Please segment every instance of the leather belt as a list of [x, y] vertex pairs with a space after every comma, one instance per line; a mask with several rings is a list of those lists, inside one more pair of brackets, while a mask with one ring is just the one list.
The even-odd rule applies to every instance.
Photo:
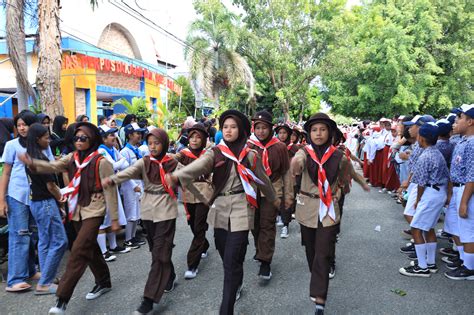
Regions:
[[466, 184], [460, 183], [453, 183], [451, 184], [455, 187], [461, 187], [465, 185]]
[[160, 195], [165, 194], [165, 191], [163, 190], [158, 191], [144, 190], [144, 192], [149, 194], [156, 195]]
[[441, 185], [437, 184], [428, 184], [424, 187], [429, 187], [435, 189], [436, 191], [440, 191], [440, 187], [439, 186]]
[[320, 199], [319, 195], [311, 193], [305, 192], [300, 190], [300, 194], [307, 196], [314, 199]]
[[218, 196], [228, 196], [240, 194], [245, 192], [244, 190], [240, 190], [238, 191], [228, 191], [223, 193], [219, 193]]

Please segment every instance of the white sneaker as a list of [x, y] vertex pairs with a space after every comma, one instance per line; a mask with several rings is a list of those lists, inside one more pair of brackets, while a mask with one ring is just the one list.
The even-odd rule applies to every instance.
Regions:
[[103, 254], [103, 255], [106, 262], [110, 262], [116, 260], [117, 257], [114, 255], [113, 255], [108, 251]]
[[184, 278], [188, 280], [190, 279], [194, 279], [197, 275], [198, 274], [198, 270], [197, 268], [193, 270], [187, 270], [184, 275]]
[[201, 258], [204, 259], [208, 257], [208, 252], [207, 251], [201, 254]]
[[288, 238], [289, 234], [288, 227], [284, 226], [282, 228], [280, 237], [283, 238]]
[[111, 287], [106, 287], [99, 285], [95, 285], [91, 292], [90, 292], [86, 295], [86, 299], [88, 300], [92, 300], [96, 299], [102, 295], [110, 291], [111, 291]]
[[283, 226], [284, 224], [281, 218], [281, 216], [277, 216], [277, 220], [275, 221], [277, 221], [276, 225], [279, 226]]
[[51, 308], [50, 309], [48, 313], [49, 314], [57, 314], [61, 315], [65, 314], [65, 309], [57, 307], [58, 306], [55, 306]]

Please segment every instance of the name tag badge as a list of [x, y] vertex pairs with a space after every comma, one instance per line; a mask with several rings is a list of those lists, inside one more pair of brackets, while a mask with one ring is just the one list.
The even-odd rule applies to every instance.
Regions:
[[301, 200], [299, 196], [297, 196], [296, 199], [298, 205], [303, 205], [304, 206], [305, 205], [303, 201]]
[[210, 207], [212, 208], [216, 208], [216, 205], [214, 204]]

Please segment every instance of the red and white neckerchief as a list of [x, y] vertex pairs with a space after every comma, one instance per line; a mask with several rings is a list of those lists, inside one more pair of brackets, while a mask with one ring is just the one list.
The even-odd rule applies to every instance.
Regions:
[[256, 193], [251, 184], [251, 180], [259, 184], [264, 184], [251, 170], [245, 167], [242, 163], [242, 161], [246, 156], [250, 150], [247, 145], [243, 148], [239, 155], [238, 160], [233, 153], [225, 143], [222, 140], [218, 147], [224, 156], [233, 161], [237, 166], [237, 170], [245, 192], [247, 200], [253, 207], [258, 208], [256, 197]]
[[81, 172], [91, 161], [95, 157], [99, 154], [97, 150], [88, 155], [81, 164], [79, 161], [79, 153], [76, 151], [73, 156], [76, 167], [76, 171], [73, 178], [68, 185], [60, 190], [61, 194], [68, 198], [69, 218], [71, 221], [77, 207], [81, 177]]
[[265, 145], [264, 146], [256, 136], [253, 133], [248, 141], [248, 142], [258, 147], [263, 150], [262, 155], [262, 163], [265, 171], [268, 176], [269, 176], [273, 173], [272, 172], [270, 168], [268, 152], [268, 148], [275, 144], [280, 142], [279, 138], [274, 137]]
[[319, 218], [321, 223], [325, 217], [329, 215], [330, 218], [334, 221], [336, 221], [336, 216], [334, 208], [334, 204], [332, 198], [332, 191], [326, 176], [326, 173], [323, 166], [337, 149], [332, 145], [327, 149], [322, 158], [321, 161], [318, 158], [311, 145], [306, 145], [305, 149], [314, 162], [318, 165], [318, 186], [320, 201], [319, 214]]
[[203, 155], [203, 154], [207, 151], [203, 149], [199, 155], [200, 156], [196, 156], [194, 153], [193, 154], [189, 148], [186, 148], [180, 151], [180, 152], [186, 156], [192, 159], [197, 159]]
[[160, 160], [158, 160], [150, 156], [150, 160], [151, 162], [159, 165], [159, 169], [161, 182], [165, 190], [173, 199], [177, 199], [175, 194], [173, 190], [170, 186], [168, 186], [165, 180], [165, 177], [166, 173], [164, 169], [163, 164], [171, 160], [173, 160], [170, 156], [166, 155]]

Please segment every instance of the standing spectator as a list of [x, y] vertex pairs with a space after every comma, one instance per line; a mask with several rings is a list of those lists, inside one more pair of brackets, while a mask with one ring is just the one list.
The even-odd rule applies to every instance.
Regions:
[[68, 125], [68, 120], [66, 117], [62, 116], [56, 116], [53, 122], [53, 131], [51, 134], [51, 141], [50, 146], [52, 151], [55, 156], [60, 156], [62, 151], [64, 150], [65, 144], [64, 140], [66, 133], [66, 132]]
[[[39, 236], [38, 249], [39, 262], [41, 270], [41, 276], [37, 285], [35, 295], [56, 294], [57, 285], [53, 284], [58, 268], [67, 246], [67, 236], [63, 225], [58, 203], [63, 201], [59, 188], [55, 183], [55, 175], [36, 174], [27, 169], [25, 169], [30, 180], [31, 198], [31, 212], [37, 224]], [[35, 123], [29, 129], [27, 139], [27, 153], [33, 158], [49, 161], [44, 152], [48, 152], [50, 140], [48, 130], [41, 124]]]
[[87, 122], [89, 121], [89, 117], [86, 115], [79, 115], [78, 117], [77, 115], [76, 122], [76, 123], [83, 122]]
[[[24, 165], [17, 156], [26, 152], [26, 137], [28, 132], [29, 126], [37, 122], [37, 118], [35, 114], [25, 109], [14, 118], [14, 124], [17, 130], [18, 134], [17, 138], [8, 142], [5, 147], [2, 158], [4, 162], [4, 170], [0, 184], [0, 216], [4, 216], [8, 213], [9, 227], [9, 254], [8, 269], [7, 292], [18, 292], [27, 290], [32, 287], [26, 282], [32, 279], [39, 280], [40, 274], [36, 272], [35, 261], [34, 242], [35, 234], [33, 233], [34, 221], [30, 214], [30, 199], [29, 184]], [[50, 148], [45, 154], [50, 160], [54, 160]]]
[[123, 120], [122, 123], [121, 127], [119, 131], [119, 138], [122, 145], [123, 143], [123, 145], [128, 142], [127, 141], [125, 133], [125, 127], [129, 125], [130, 124], [135, 123], [137, 122], [137, 118], [136, 115], [132, 114], [127, 114]]

